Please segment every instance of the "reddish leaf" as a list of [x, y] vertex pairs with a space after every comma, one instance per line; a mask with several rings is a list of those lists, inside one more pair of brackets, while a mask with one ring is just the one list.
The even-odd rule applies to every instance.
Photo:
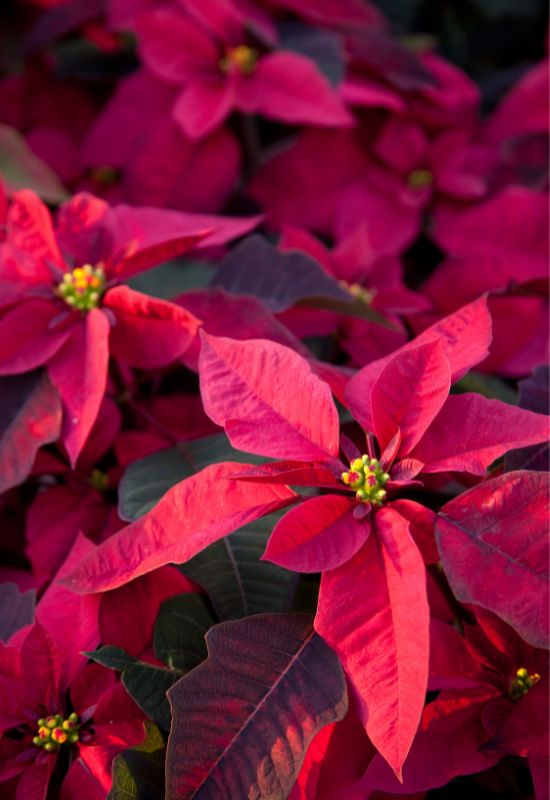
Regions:
[[475, 604], [491, 610], [507, 622], [528, 642], [537, 647], [548, 647], [549, 564], [547, 542], [548, 500], [548, 477], [540, 473], [519, 471], [505, 474], [476, 486], [444, 506], [436, 523], [436, 537], [445, 572], [456, 595], [461, 601]]
[[269, 540], [265, 553], [264, 558], [286, 568], [299, 572], [317, 572], [334, 569], [344, 563], [356, 553], [365, 542], [370, 530], [369, 518], [359, 521], [352, 516], [352, 504], [349, 497], [338, 495], [326, 495], [311, 498], [291, 510], [277, 523]]
[[410, 455], [424, 463], [423, 472], [461, 471], [482, 475], [493, 461], [511, 449], [546, 441], [549, 433], [549, 422], [547, 416], [511, 406], [498, 400], [490, 400], [473, 392], [449, 397], [427, 432]]
[[281, 483], [294, 486], [322, 486], [340, 490], [343, 486], [334, 471], [324, 464], [309, 463], [289, 461], [280, 461], [257, 465], [247, 470], [243, 470], [231, 476], [237, 479], [263, 483]]
[[403, 784], [399, 783], [388, 767], [379, 756], [372, 761], [363, 779], [354, 787], [357, 791], [350, 800], [354, 800], [369, 796], [369, 790], [377, 789], [398, 794], [404, 794], [443, 786], [457, 776], [481, 771], [490, 767], [500, 759], [501, 753], [488, 752], [481, 749], [488, 737], [481, 720], [482, 712], [487, 702], [486, 690], [475, 689], [459, 695], [455, 692], [442, 693], [439, 698], [426, 707], [418, 733], [414, 741], [403, 770]]
[[327, 572], [322, 577], [316, 629], [337, 652], [355, 690], [359, 713], [373, 743], [399, 777], [422, 714], [428, 677], [429, 617], [424, 564], [421, 556], [408, 531], [408, 522], [390, 509], [381, 509], [376, 515], [373, 531], [363, 548], [349, 561], [340, 568]]
[[297, 615], [260, 615], [216, 626], [207, 633], [208, 659], [168, 691], [173, 718], [167, 753], [167, 800], [182, 800], [199, 796], [204, 800], [232, 800], [238, 797], [259, 797], [282, 800], [287, 796], [300, 770], [308, 745], [321, 728], [342, 718], [347, 708], [345, 681], [337, 657], [312, 630], [309, 616]]
[[541, 759], [529, 758], [529, 764], [535, 791], [536, 800], [546, 800], [550, 795], [550, 773], [548, 759]]
[[244, 111], [254, 112], [292, 124], [303, 123], [321, 126], [353, 125], [353, 119], [338, 94], [310, 58], [287, 50], [280, 50], [263, 56], [259, 61], [256, 69], [249, 79], [239, 87], [239, 105]]
[[401, 433], [401, 450], [403, 454], [409, 453], [422, 436], [447, 399], [450, 387], [450, 369], [441, 340], [436, 339], [398, 353], [386, 365], [373, 387], [372, 394], [372, 413], [373, 429], [383, 451], [397, 432]]
[[99, 622], [102, 642], [120, 647], [132, 656], [140, 656], [151, 644], [154, 626], [161, 603], [167, 598], [192, 590], [192, 584], [175, 567], [165, 567], [150, 573], [115, 590], [101, 595], [99, 613]]
[[122, 204], [110, 209], [108, 215], [108, 227], [112, 233], [114, 246], [124, 258], [116, 268], [117, 276], [126, 278], [152, 266], [198, 246], [216, 247], [245, 234], [257, 226], [261, 220], [260, 216], [242, 218], [220, 217], [213, 215], [191, 214], [176, 211], [143, 207], [136, 208]]
[[62, 412], [58, 395], [45, 374], [41, 370], [19, 375], [0, 378], [0, 418], [2, 427], [0, 431], [0, 460], [2, 467], [0, 474], [0, 493], [23, 482], [31, 470], [37, 451], [42, 445], [55, 441], [60, 433]]
[[524, 757], [544, 759], [548, 757], [549, 748], [548, 723], [549, 681], [548, 671], [546, 671], [539, 682], [514, 704], [510, 703], [507, 698], [500, 701], [501, 708], [488, 706], [483, 720], [487, 729], [492, 732], [491, 720], [499, 720], [494, 737], [490, 743], [490, 747], [501, 753], [511, 753]]
[[88, 312], [81, 324], [74, 326], [71, 336], [50, 362], [48, 368], [50, 378], [56, 387], [62, 399], [65, 412], [63, 422], [63, 440], [73, 466], [76, 462], [98, 414], [104, 395], [107, 378], [109, 325], [108, 317], [99, 309], [93, 309]]
[[25, 189], [14, 195], [8, 214], [7, 223], [6, 239], [9, 243], [7, 253], [15, 259], [18, 271], [32, 280], [50, 280], [51, 274], [48, 266], [49, 262], [63, 270], [63, 262], [54, 235], [51, 217], [47, 208], [33, 191]]
[[[485, 297], [482, 297], [441, 320], [424, 331], [411, 342], [400, 348], [399, 352], [407, 351], [436, 338], [440, 339], [450, 366], [452, 383], [463, 376], [471, 367], [485, 359], [492, 339], [491, 320]], [[372, 426], [372, 394], [374, 385], [385, 367], [396, 354], [392, 354], [369, 364], [358, 372], [348, 383], [345, 394], [347, 405], [365, 430]]]
[[95, 546], [83, 535], [79, 534], [70, 552], [36, 607], [36, 620], [44, 626], [59, 652], [63, 654], [59, 670], [64, 687], [68, 685], [86, 661], [80, 652], [84, 650], [93, 650], [99, 643], [99, 633], [98, 614], [100, 597], [94, 596], [81, 597], [62, 585], [62, 579], [71, 572], [80, 561], [95, 550]]
[[74, 591], [86, 593], [116, 588], [139, 576], [170, 563], [184, 563], [208, 545], [240, 527], [293, 501], [296, 496], [288, 487], [227, 480], [227, 476], [243, 468], [243, 464], [228, 462], [211, 465], [170, 489], [149, 513], [111, 537], [77, 568], [66, 581]]
[[224, 426], [233, 446], [252, 453], [293, 460], [313, 460], [338, 455], [339, 427], [338, 415], [328, 385], [315, 376], [306, 360], [290, 349], [266, 340], [240, 341], [203, 334], [199, 368], [204, 409], [213, 421]]
[[174, 304], [136, 292], [126, 286], [119, 286], [110, 290], [105, 297], [105, 306], [111, 309], [116, 315], [116, 323], [111, 332], [110, 345], [112, 353], [133, 366], [143, 369], [149, 369], [163, 366], [177, 359], [186, 351], [197, 335], [200, 323], [192, 314]]
[[70, 334], [70, 329], [55, 328], [53, 323], [59, 312], [59, 308], [47, 299], [37, 297], [14, 303], [0, 319], [0, 374], [6, 375], [23, 373], [37, 368], [47, 363], [62, 346]]

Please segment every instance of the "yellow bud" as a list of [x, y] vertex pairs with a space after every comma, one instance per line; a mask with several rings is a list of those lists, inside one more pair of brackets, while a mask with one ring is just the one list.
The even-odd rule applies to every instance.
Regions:
[[528, 675], [528, 670], [525, 668], [521, 668], [516, 671], [516, 673], [517, 677], [521, 680], [527, 679]]

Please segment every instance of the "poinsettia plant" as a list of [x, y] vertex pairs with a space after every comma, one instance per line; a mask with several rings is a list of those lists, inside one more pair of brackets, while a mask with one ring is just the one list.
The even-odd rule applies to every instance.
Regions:
[[367, 800], [475, 797], [548, 800], [549, 663], [548, 78], [544, 14], [535, 4], [474, 2], [449, 14], [424, 0], [399, 4], [370, 0], [86, 0], [24, 0], [11, 14], [0, 13], [0, 327], [0, 797], [10, 800], [193, 800]]

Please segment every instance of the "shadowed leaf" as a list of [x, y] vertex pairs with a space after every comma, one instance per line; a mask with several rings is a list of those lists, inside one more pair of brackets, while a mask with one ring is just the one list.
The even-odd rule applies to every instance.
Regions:
[[146, 723], [147, 731], [146, 740], [140, 745], [134, 748], [129, 748], [116, 756], [112, 765], [112, 787], [106, 800], [156, 800], [164, 795], [164, 774], [165, 746], [163, 737], [157, 727], [150, 723]]
[[199, 664], [207, 656], [206, 645], [204, 639], [207, 630], [214, 625], [215, 619], [207, 608], [203, 598], [199, 594], [185, 593], [166, 600], [162, 603], [157, 619], [154, 632], [153, 644], [156, 657], [165, 663], [169, 668], [184, 671], [189, 671]]
[[[134, 521], [149, 511], [169, 489], [182, 480], [209, 465], [227, 460], [238, 461], [255, 462], [254, 456], [245, 455], [234, 449], [223, 434], [215, 434], [210, 436], [154, 453], [134, 462], [127, 467], [119, 486], [119, 514], [125, 521]], [[259, 464], [264, 459], [258, 459]]]
[[[548, 414], [550, 410], [550, 393], [549, 388], [550, 368], [547, 364], [535, 369], [532, 375], [519, 383], [519, 407], [543, 414]], [[548, 441], [536, 445], [518, 449], [507, 454], [505, 461], [507, 471], [526, 469], [544, 472], [550, 470], [550, 451]]]
[[343, 717], [347, 708], [345, 680], [337, 657], [312, 630], [310, 617], [300, 615], [260, 615], [242, 620], [223, 623], [211, 629], [207, 636], [209, 659], [174, 686], [169, 695], [174, 720], [168, 744], [167, 759], [167, 800], [182, 800], [199, 797], [203, 800], [234, 800], [238, 797], [275, 800], [286, 798], [297, 776], [309, 743], [322, 727]]
[[335, 280], [325, 273], [317, 263], [307, 255], [296, 251], [280, 252], [260, 236], [252, 235], [236, 247], [219, 263], [211, 283], [235, 294], [248, 294], [258, 297], [274, 312], [284, 311], [302, 300], [315, 297], [322, 297], [349, 303], [351, 298], [338, 284]]
[[62, 412], [59, 397], [46, 376], [41, 370], [24, 374], [0, 378], [0, 461], [2, 468], [0, 475], [0, 493], [24, 481], [31, 470], [36, 453], [41, 446], [56, 440], [60, 432]]
[[311, 59], [322, 73], [327, 77], [331, 84], [336, 86], [343, 80], [345, 72], [345, 60], [341, 38], [335, 33], [295, 22], [284, 22], [279, 25], [280, 46], [294, 51]]
[[171, 718], [170, 709], [166, 695], [167, 690], [181, 677], [181, 671], [173, 671], [147, 663], [127, 654], [123, 649], [115, 646], [105, 646], [96, 651], [83, 653], [94, 661], [104, 666], [121, 672], [121, 680], [127, 692], [147, 716], [162, 728], [166, 730], [170, 728]]
[[36, 600], [36, 594], [35, 590], [30, 590], [24, 593], [20, 592], [18, 586], [14, 583], [0, 583], [0, 641], [7, 642], [13, 634], [25, 626], [32, 623], [34, 619], [34, 608]]
[[52, 204], [59, 204], [68, 199], [68, 194], [53, 171], [30, 150], [22, 136], [15, 130], [5, 125], [0, 125], [0, 176], [5, 182], [10, 191], [17, 191], [23, 189], [31, 189], [45, 201]]
[[185, 575], [196, 582], [206, 590], [219, 617], [223, 620], [235, 619], [259, 613], [287, 611], [290, 606], [297, 578], [296, 574], [268, 562], [260, 560], [272, 530], [280, 514], [264, 517], [238, 530], [208, 547], [180, 568]]
[[546, 474], [525, 471], [504, 474], [476, 486], [445, 505], [439, 514], [436, 529], [437, 542], [445, 572], [453, 590], [461, 601], [482, 606], [494, 612], [514, 628], [520, 636], [535, 647], [548, 647], [548, 618], [549, 572], [547, 539], [548, 517], [548, 478]]

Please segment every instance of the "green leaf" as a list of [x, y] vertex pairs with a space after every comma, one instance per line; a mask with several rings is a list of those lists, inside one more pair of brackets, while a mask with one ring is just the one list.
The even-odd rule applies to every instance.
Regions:
[[524, 18], [535, 17], [540, 14], [542, 5], [540, 0], [472, 0], [474, 5], [482, 13], [493, 22], [505, 18]]
[[459, 381], [453, 386], [452, 393], [475, 392], [489, 399], [497, 399], [512, 405], [517, 405], [517, 394], [510, 386], [501, 379], [495, 376], [483, 373], [473, 371], [468, 373]]
[[161, 733], [156, 725], [146, 722], [147, 734], [145, 741], [137, 747], [128, 749], [118, 754], [115, 758], [112, 765], [112, 788], [106, 800], [157, 800], [164, 795], [164, 779], [165, 743]]
[[122, 671], [132, 666], [136, 661], [135, 657], [129, 655], [120, 647], [112, 645], [102, 647], [95, 651], [83, 651], [83, 655], [85, 655], [89, 658], [105, 667], [119, 671]]
[[185, 593], [166, 600], [162, 603], [155, 626], [153, 641], [155, 654], [157, 658], [167, 664], [168, 668], [184, 671], [189, 671], [203, 661], [207, 654], [206, 644], [204, 638], [206, 633], [216, 621], [200, 595], [191, 593]]
[[182, 293], [195, 289], [208, 287], [213, 269], [206, 263], [183, 259], [168, 262], [131, 278], [127, 283], [137, 291], [161, 299], [170, 299]]
[[135, 664], [122, 672], [121, 680], [128, 693], [151, 720], [165, 730], [169, 730], [171, 723], [171, 714], [166, 694], [173, 684], [182, 677], [182, 673], [158, 667], [136, 660]]
[[349, 299], [343, 300], [339, 300], [335, 298], [321, 297], [311, 297], [296, 304], [300, 307], [319, 309], [331, 311], [345, 315], [356, 317], [396, 332], [397, 328], [370, 305], [360, 299], [354, 298], [350, 295]]
[[289, 609], [295, 589], [297, 575], [267, 561], [260, 561], [272, 529], [282, 514], [271, 514], [245, 526], [208, 547], [189, 561], [180, 566], [180, 570], [206, 590], [218, 616], [223, 620], [235, 619], [264, 612], [283, 612]]
[[127, 521], [134, 521], [149, 511], [172, 486], [211, 464], [230, 460], [245, 463], [261, 463], [266, 460], [243, 453], [232, 448], [225, 434], [215, 434], [154, 453], [129, 465], [124, 474], [119, 486], [119, 504], [118, 511], [121, 518]]
[[67, 191], [62, 185], [53, 171], [41, 160], [34, 155], [19, 132], [8, 126], [0, 124], [0, 175], [10, 191], [17, 191], [24, 188], [33, 190], [46, 202], [53, 205], [58, 204], [68, 199], [69, 195]]
[[95, 651], [90, 651], [82, 653], [106, 667], [120, 671], [122, 683], [130, 696], [151, 720], [164, 729], [169, 730], [171, 722], [171, 714], [166, 695], [167, 690], [182, 676], [182, 672], [170, 670], [143, 662], [136, 658], [127, 654], [123, 649], [115, 646], [105, 646]]

